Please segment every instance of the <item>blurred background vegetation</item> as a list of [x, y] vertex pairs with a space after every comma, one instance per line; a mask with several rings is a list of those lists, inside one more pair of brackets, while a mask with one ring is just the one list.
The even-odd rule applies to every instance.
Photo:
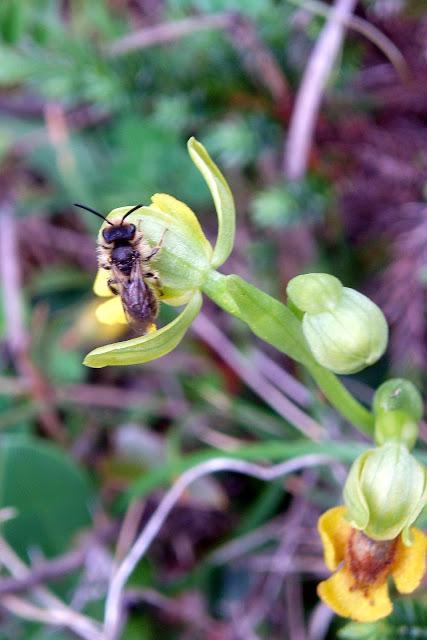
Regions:
[[[426, 135], [427, 96], [425, 22], [420, 1], [364, 0], [355, 5], [353, 22], [332, 65], [304, 168], [294, 174], [287, 141], [303, 75], [330, 15], [330, 4], [309, 0], [2, 0], [0, 7], [0, 329], [0, 507], [15, 506], [20, 514], [3, 525], [4, 537], [25, 562], [38, 566], [73, 549], [79, 557], [52, 587], [76, 609], [100, 617], [113, 550], [125, 514], [125, 531], [139, 530], [176, 474], [199, 459], [227, 450], [262, 461], [281, 460], [287, 443], [311, 446], [302, 426], [288, 415], [287, 397], [321, 425], [339, 459], [349, 462], [356, 453], [357, 433], [327, 406], [301, 371], [209, 302], [177, 351], [145, 366], [91, 370], [81, 364], [87, 350], [127, 336], [96, 324], [91, 286], [96, 272], [95, 243], [99, 220], [71, 206], [78, 201], [105, 214], [115, 207], [147, 203], [155, 192], [167, 192], [194, 208], [208, 237], [214, 242], [217, 225], [209, 192], [186, 152], [186, 140], [194, 134], [206, 147], [229, 181], [235, 197], [238, 221], [235, 250], [224, 267], [283, 300], [287, 281], [301, 272], [327, 271], [373, 298], [385, 312], [392, 328], [388, 356], [367, 371], [348, 378], [348, 386], [364, 402], [369, 403], [373, 389], [389, 375], [408, 376], [421, 388], [425, 382], [425, 285], [427, 280]], [[326, 574], [315, 526], [320, 511], [339, 502], [345, 473], [307, 472], [270, 485], [228, 474], [201, 482], [178, 504], [134, 577], [129, 598], [129, 620], [122, 637], [131, 640], [157, 638], [223, 640], [333, 638], [340, 626], [317, 602], [315, 583]], [[26, 622], [2, 609], [0, 639], [69, 639], [69, 633]], [[425, 629], [423, 605], [399, 608], [385, 628], [373, 625], [366, 637], [393, 638], [403, 623]], [[162, 308], [161, 324], [175, 317], [172, 309]], [[343, 637], [363, 637], [351, 626]]]

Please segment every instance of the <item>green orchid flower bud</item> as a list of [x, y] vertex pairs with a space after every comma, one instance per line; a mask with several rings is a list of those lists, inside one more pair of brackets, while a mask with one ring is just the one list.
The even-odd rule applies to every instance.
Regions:
[[418, 423], [410, 417], [407, 413], [398, 410], [394, 411], [384, 411], [380, 410], [376, 415], [374, 428], [375, 442], [380, 446], [388, 442], [399, 442], [405, 444], [409, 450], [412, 449], [418, 436]]
[[366, 535], [375, 540], [390, 540], [395, 538], [401, 533], [404, 544], [408, 545], [412, 544], [410, 529], [427, 502], [427, 483], [426, 468], [410, 454], [405, 444], [392, 442], [366, 452], [355, 461], [348, 476], [344, 489], [344, 498], [348, 511], [347, 520], [352, 527], [363, 531]]
[[287, 289], [288, 295], [293, 304], [304, 313], [302, 324], [304, 335], [317, 362], [334, 373], [343, 374], [355, 373], [376, 362], [385, 352], [388, 339], [388, 326], [382, 311], [367, 297], [352, 289], [343, 287], [338, 279], [327, 274], [314, 273], [295, 277], [289, 283]]
[[419, 421], [422, 417], [423, 413], [423, 400], [420, 393], [413, 383], [408, 380], [400, 378], [388, 380], [379, 387], [375, 393], [373, 401], [373, 410], [376, 415], [382, 411], [388, 412], [398, 410], [404, 412], [415, 421]]
[[380, 386], [374, 395], [373, 406], [373, 411], [375, 415], [375, 442], [380, 445], [392, 441], [404, 443], [410, 449], [414, 446], [418, 433], [418, 422], [421, 418], [423, 413], [423, 403], [421, 395], [416, 388], [410, 381], [403, 379], [391, 379]]

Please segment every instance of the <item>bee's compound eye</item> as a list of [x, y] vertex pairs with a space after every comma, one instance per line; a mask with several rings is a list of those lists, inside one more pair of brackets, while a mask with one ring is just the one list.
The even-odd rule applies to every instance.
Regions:
[[136, 228], [134, 224], [129, 224], [128, 228], [131, 235], [135, 234], [136, 230]]

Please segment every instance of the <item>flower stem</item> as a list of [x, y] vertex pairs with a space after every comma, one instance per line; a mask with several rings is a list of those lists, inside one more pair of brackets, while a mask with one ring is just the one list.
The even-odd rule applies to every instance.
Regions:
[[331, 403], [341, 414], [361, 431], [367, 435], [373, 438], [374, 428], [374, 415], [353, 397], [344, 386], [336, 375], [317, 363], [313, 366], [307, 366], [309, 372], [325, 395]]
[[339, 380], [336, 375], [320, 365], [313, 357], [303, 336], [300, 321], [286, 306], [234, 275], [226, 276], [212, 269], [203, 286], [203, 292], [226, 311], [246, 323], [254, 333], [306, 367], [331, 404], [347, 419], [365, 434], [372, 436], [374, 421], [373, 415], [349, 393]]

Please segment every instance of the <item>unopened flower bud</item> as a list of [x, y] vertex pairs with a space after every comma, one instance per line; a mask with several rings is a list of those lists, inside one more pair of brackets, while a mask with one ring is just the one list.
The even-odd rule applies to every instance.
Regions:
[[373, 540], [392, 540], [401, 533], [404, 544], [408, 545], [412, 543], [410, 528], [427, 502], [426, 468], [412, 456], [405, 445], [400, 443], [388, 443], [380, 447], [367, 451], [356, 460], [351, 469], [344, 488], [344, 498], [348, 511], [347, 520], [351, 527], [361, 530]]
[[389, 412], [381, 411], [376, 415], [375, 424], [375, 441], [378, 445], [382, 445], [388, 442], [399, 442], [405, 444], [409, 450], [412, 449], [418, 436], [418, 424], [405, 413], [401, 411], [391, 411]]
[[373, 410], [375, 414], [385, 411], [386, 412], [399, 410], [405, 413], [415, 421], [421, 420], [423, 413], [423, 401], [421, 395], [415, 385], [408, 380], [400, 378], [391, 379], [382, 384], [377, 390], [374, 396], [373, 405]]
[[326, 368], [338, 374], [349, 374], [357, 372], [374, 363], [382, 356], [386, 348], [388, 339], [388, 326], [382, 311], [369, 298], [354, 290], [342, 286], [338, 279], [327, 274], [318, 274], [314, 273], [295, 277], [288, 285], [288, 294], [295, 306], [305, 312], [302, 322], [303, 332], [313, 354], [317, 361]]
[[381, 445], [387, 442], [400, 442], [404, 444], [410, 449], [414, 446], [418, 433], [418, 423], [423, 413], [423, 404], [421, 396], [417, 389], [410, 381], [403, 379], [392, 379], [381, 385], [375, 393], [373, 404], [373, 411], [375, 415], [375, 440], [377, 444]]

